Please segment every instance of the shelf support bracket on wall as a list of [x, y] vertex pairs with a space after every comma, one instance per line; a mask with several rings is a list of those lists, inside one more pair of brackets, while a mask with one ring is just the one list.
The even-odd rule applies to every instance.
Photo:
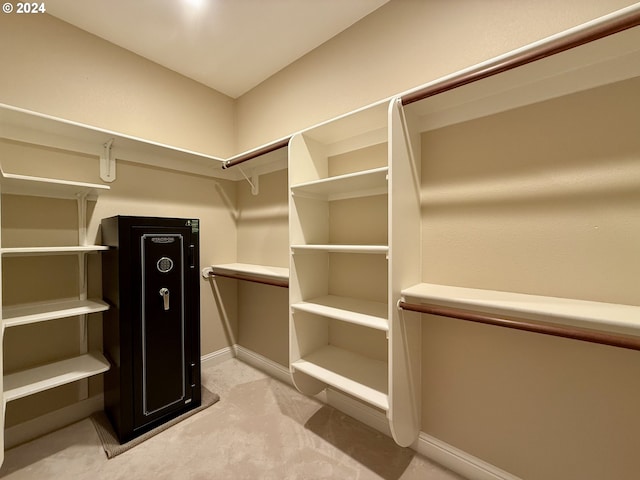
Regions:
[[250, 180], [241, 167], [238, 167], [238, 168], [245, 179], [250, 184], [251, 188], [251, 192], [254, 196], [259, 194], [259, 177], [257, 173], [253, 172]]
[[115, 158], [112, 157], [112, 153], [111, 151], [114, 139], [110, 139], [109, 141], [103, 144], [103, 152], [100, 158], [100, 177], [103, 181], [108, 182], [113, 182], [116, 178], [116, 165]]

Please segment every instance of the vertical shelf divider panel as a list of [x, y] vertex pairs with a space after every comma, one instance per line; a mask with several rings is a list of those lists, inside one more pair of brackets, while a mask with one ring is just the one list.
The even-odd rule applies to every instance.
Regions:
[[401, 291], [421, 277], [421, 143], [414, 119], [408, 117], [399, 99], [391, 102], [389, 108], [389, 155], [390, 159], [389, 186], [389, 295], [388, 307], [390, 323], [389, 328], [389, 389], [390, 405], [388, 417], [392, 434], [396, 442], [402, 446], [410, 446], [419, 435], [421, 423], [421, 315], [400, 310], [396, 306], [402, 295]]
[[[326, 388], [327, 384], [291, 366], [297, 361], [328, 344], [328, 321], [320, 321], [316, 318], [294, 311], [290, 306], [308, 299], [328, 295], [328, 254], [323, 252], [296, 254], [290, 250], [289, 307], [289, 357], [292, 380], [297, 389], [306, 395], [315, 395]], [[322, 219], [328, 215], [328, 207], [317, 202], [305, 198], [297, 199], [290, 189], [289, 194], [289, 245], [304, 244], [310, 236], [316, 242], [328, 236], [328, 224]], [[289, 186], [325, 178], [328, 174], [328, 162], [321, 145], [317, 142], [300, 134], [295, 134], [289, 142]]]

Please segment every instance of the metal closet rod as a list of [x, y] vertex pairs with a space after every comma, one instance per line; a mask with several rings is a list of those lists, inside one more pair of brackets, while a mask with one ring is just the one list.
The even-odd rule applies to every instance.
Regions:
[[[495, 64], [488, 65], [478, 69], [465, 72], [445, 80], [401, 96], [400, 99], [403, 106], [413, 103], [462, 86], [527, 64], [605, 37], [640, 25], [640, 10], [591, 27], [585, 30], [578, 31], [568, 36], [530, 50], [520, 53]], [[265, 154], [287, 146], [291, 138], [291, 136], [224, 162], [222, 168], [226, 169], [256, 158]]]
[[640, 338], [630, 337], [571, 327], [567, 327], [541, 323], [534, 323], [518, 319], [506, 318], [488, 314], [478, 313], [460, 309], [427, 304], [413, 304], [400, 300], [397, 307], [405, 310], [441, 316], [479, 323], [548, 335], [583, 341], [628, 349], [640, 351]]
[[228, 278], [239, 280], [247, 281], [280, 287], [287, 288], [289, 287], [289, 281], [286, 279], [272, 279], [264, 277], [251, 275], [252, 274], [232, 273], [221, 273], [209, 272], [209, 276], [214, 277], [218, 276]]

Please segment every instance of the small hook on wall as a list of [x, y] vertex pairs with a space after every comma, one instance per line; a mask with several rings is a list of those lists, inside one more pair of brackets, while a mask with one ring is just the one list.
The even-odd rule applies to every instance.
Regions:
[[116, 163], [111, 151], [114, 140], [113, 138], [107, 142], [103, 144], [103, 153], [100, 157], [100, 178], [104, 181], [109, 183], [115, 181], [116, 177]]

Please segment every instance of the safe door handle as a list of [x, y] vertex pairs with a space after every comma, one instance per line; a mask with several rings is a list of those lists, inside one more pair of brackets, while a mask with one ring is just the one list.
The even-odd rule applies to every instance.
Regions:
[[164, 287], [159, 290], [159, 293], [162, 298], [163, 296], [163, 303], [164, 309], [165, 311], [169, 310], [169, 297], [170, 293], [168, 288]]

